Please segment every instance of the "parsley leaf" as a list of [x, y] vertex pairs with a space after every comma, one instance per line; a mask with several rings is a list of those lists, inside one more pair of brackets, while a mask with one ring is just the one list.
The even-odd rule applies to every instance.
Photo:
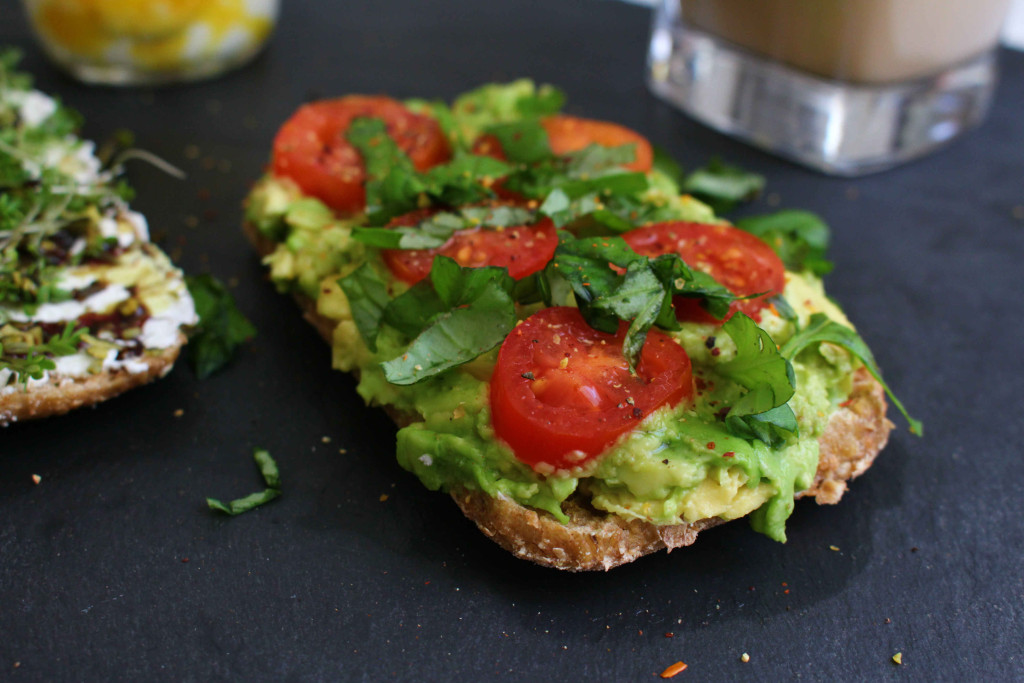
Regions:
[[278, 466], [266, 449], [254, 448], [253, 453], [254, 460], [259, 468], [267, 488], [262, 491], [253, 493], [242, 498], [233, 500], [225, 504], [218, 499], [207, 497], [206, 501], [209, 509], [233, 516], [241, 514], [273, 500], [281, 496], [279, 472]]
[[691, 194], [712, 207], [717, 215], [730, 211], [737, 203], [751, 199], [762, 191], [765, 183], [764, 177], [733, 166], [727, 165], [718, 160], [714, 160], [705, 167], [695, 170], [684, 178], [681, 188], [683, 192]]
[[200, 320], [193, 333], [188, 348], [190, 364], [199, 379], [205, 379], [226, 365], [231, 359], [239, 346], [256, 335], [256, 329], [238, 309], [230, 292], [212, 275], [187, 276], [186, 281]]
[[735, 222], [737, 227], [758, 237], [771, 246], [777, 253], [788, 269], [797, 271], [806, 270], [821, 277], [831, 272], [833, 264], [825, 258], [830, 239], [830, 231], [828, 225], [817, 215], [808, 211], [798, 210], [783, 210], [772, 214], [746, 217]]
[[780, 353], [771, 337], [745, 314], [736, 313], [723, 324], [723, 329], [732, 339], [736, 346], [736, 357], [715, 367], [717, 371], [747, 389], [746, 393], [731, 406], [724, 422], [732, 434], [747, 439], [759, 439], [774, 448], [784, 442], [787, 434], [798, 432], [795, 415], [787, 403], [795, 392], [795, 375], [791, 363]]
[[810, 318], [807, 325], [796, 333], [781, 349], [781, 353], [788, 358], [794, 358], [807, 347], [824, 342], [831, 343], [846, 349], [860, 360], [871, 374], [883, 387], [886, 393], [907, 421], [911, 432], [919, 436], [923, 435], [923, 424], [909, 415], [902, 403], [893, 393], [882, 377], [881, 373], [870, 349], [860, 336], [852, 329], [829, 319], [824, 313], [815, 313]]

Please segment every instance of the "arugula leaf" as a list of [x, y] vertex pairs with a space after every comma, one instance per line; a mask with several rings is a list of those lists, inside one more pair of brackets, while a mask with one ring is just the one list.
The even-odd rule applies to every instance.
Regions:
[[723, 329], [735, 343], [737, 352], [734, 358], [717, 366], [716, 371], [747, 389], [746, 393], [731, 406], [725, 421], [730, 432], [742, 438], [760, 440], [775, 448], [786, 440], [787, 433], [797, 433], [797, 425], [795, 415], [787, 403], [795, 392], [795, 375], [791, 363], [780, 353], [770, 335], [743, 313], [736, 313], [723, 324]]
[[200, 320], [192, 334], [188, 349], [190, 364], [199, 379], [205, 379], [226, 365], [242, 343], [252, 338], [256, 333], [256, 329], [238, 309], [232, 296], [222, 283], [208, 273], [185, 278]]
[[209, 509], [233, 516], [246, 512], [277, 498], [281, 495], [279, 471], [276, 463], [268, 451], [260, 448], [254, 448], [253, 453], [254, 460], [259, 468], [267, 488], [262, 491], [253, 493], [242, 498], [230, 501], [226, 504], [217, 499], [208, 497], [206, 501]]
[[351, 273], [336, 280], [347, 297], [354, 322], [370, 351], [376, 352], [376, 340], [384, 310], [391, 300], [386, 283], [368, 263], [364, 263]]
[[752, 198], [762, 191], [765, 183], [764, 177], [733, 166], [727, 165], [716, 159], [704, 167], [696, 170], [685, 177], [681, 187], [682, 191], [693, 195], [711, 206], [717, 214], [728, 212], [738, 203]]
[[736, 221], [735, 226], [754, 235], [771, 245], [789, 270], [807, 270], [818, 276], [826, 275], [832, 270], [833, 264], [825, 258], [830, 239], [830, 231], [828, 225], [817, 215], [808, 211], [798, 210], [784, 210], [771, 214], [747, 217]]
[[42, 379], [46, 371], [53, 370], [57, 367], [51, 357], [67, 356], [76, 353], [83, 334], [88, 330], [84, 327], [75, 329], [75, 323], [68, 321], [62, 331], [40, 344], [34, 344], [16, 340], [4, 342], [0, 336], [0, 370], [10, 370], [15, 384], [19, 383], [26, 387], [29, 379]]
[[434, 260], [434, 265], [430, 277], [439, 301], [447, 306], [442, 312], [431, 316], [428, 323], [405, 352], [393, 359], [381, 363], [387, 382], [402, 385], [414, 384], [461, 365], [502, 343], [516, 324], [515, 306], [506, 288], [511, 288], [511, 279], [504, 268], [463, 268], [453, 260], [438, 255]]
[[788, 358], [795, 358], [802, 351], [810, 346], [824, 342], [831, 343], [846, 349], [861, 361], [870, 373], [883, 387], [889, 398], [907, 421], [911, 432], [919, 436], [923, 436], [923, 424], [910, 416], [902, 403], [893, 393], [885, 381], [869, 347], [854, 330], [830, 319], [824, 313], [815, 313], [810, 318], [807, 325], [796, 333], [781, 349], [781, 353]]

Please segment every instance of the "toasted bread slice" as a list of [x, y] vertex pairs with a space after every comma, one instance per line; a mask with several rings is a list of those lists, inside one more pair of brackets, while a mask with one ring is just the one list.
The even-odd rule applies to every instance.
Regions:
[[[670, 550], [692, 544], [699, 532], [726, 522], [719, 518], [709, 518], [686, 524], [660, 526], [639, 520], [628, 520], [590, 507], [583, 496], [575, 493], [562, 507], [571, 520], [565, 525], [548, 513], [523, 506], [511, 500], [492, 497], [480, 491], [459, 489], [449, 492], [463, 513], [474, 522], [486, 536], [518, 557], [546, 566], [571, 571], [607, 570], [659, 550]], [[797, 494], [797, 498], [813, 496], [818, 504], [835, 504], [841, 499], [849, 481], [867, 470], [886, 443], [893, 425], [886, 417], [887, 406], [883, 387], [862, 367], [854, 374], [852, 394], [831, 418], [820, 440], [820, 459], [814, 482], [810, 488]], [[303, 295], [295, 295], [305, 317], [330, 344], [335, 322], [316, 313], [316, 303]], [[246, 223], [242, 229], [263, 257], [272, 252], [277, 245], [257, 231], [252, 224]], [[398, 425], [409, 425], [412, 416], [388, 410]]]
[[143, 371], [130, 372], [125, 369], [111, 370], [83, 377], [68, 376], [53, 372], [49, 373], [44, 381], [31, 383], [28, 387], [10, 386], [0, 390], [0, 427], [13, 422], [62, 414], [77, 408], [93, 405], [164, 376], [172, 369], [173, 365], [186, 341], [185, 334], [179, 333], [177, 343], [154, 354], [138, 359], [145, 367]]

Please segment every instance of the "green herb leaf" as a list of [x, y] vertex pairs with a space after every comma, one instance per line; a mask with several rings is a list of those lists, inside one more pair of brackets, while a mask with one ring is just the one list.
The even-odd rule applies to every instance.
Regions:
[[717, 214], [729, 212], [737, 203], [751, 199], [762, 191], [765, 183], [764, 177], [733, 166], [727, 165], [718, 160], [714, 160], [705, 167], [698, 169], [686, 176], [681, 187], [682, 191], [693, 195], [711, 206]]
[[775, 250], [788, 269], [797, 271], [806, 270], [820, 276], [827, 274], [832, 270], [833, 264], [825, 258], [830, 239], [830, 231], [828, 226], [817, 214], [800, 210], [783, 210], [772, 214], [747, 217], [736, 221], [736, 226], [760, 238]]
[[279, 473], [278, 466], [266, 449], [254, 448], [253, 457], [267, 486], [263, 491], [253, 493], [242, 498], [230, 501], [226, 504], [215, 498], [206, 498], [207, 505], [212, 510], [218, 511], [233, 516], [246, 512], [277, 498], [281, 495]]
[[456, 231], [476, 227], [495, 228], [525, 225], [534, 222], [535, 216], [534, 212], [523, 208], [507, 206], [487, 207], [462, 207], [455, 212], [442, 212], [433, 214], [411, 226], [397, 226], [389, 228], [355, 228], [352, 234], [353, 238], [366, 244], [387, 249], [431, 249], [443, 246]]
[[347, 297], [355, 324], [371, 352], [376, 352], [376, 341], [383, 313], [391, 300], [386, 283], [368, 263], [364, 263], [348, 275], [338, 279], [338, 283]]
[[514, 305], [508, 294], [495, 279], [486, 283], [476, 298], [465, 304], [448, 310], [435, 317], [413, 342], [405, 353], [395, 359], [381, 364], [387, 380], [393, 384], [404, 385], [416, 383], [469, 361], [501, 344], [516, 323]]
[[745, 314], [736, 313], [723, 324], [723, 329], [736, 344], [736, 357], [720, 364], [715, 369], [748, 391], [731, 406], [725, 422], [731, 433], [742, 438], [761, 440], [773, 447], [781, 444], [789, 433], [797, 433], [797, 424], [793, 412], [787, 403], [795, 392], [795, 376], [791, 363], [778, 350], [770, 335]]
[[807, 326], [797, 332], [781, 349], [781, 353], [792, 360], [807, 347], [825, 342], [837, 345], [847, 350], [860, 360], [871, 374], [883, 387], [887, 395], [909, 424], [911, 432], [919, 436], [923, 435], [923, 424], [909, 415], [901, 401], [895, 396], [885, 381], [869, 347], [854, 330], [830, 319], [824, 313], [814, 313], [809, 320]]
[[511, 163], [533, 164], [553, 158], [546, 131], [538, 120], [528, 119], [522, 121], [496, 124], [488, 128], [486, 132], [498, 139], [505, 156]]
[[252, 338], [256, 333], [256, 329], [238, 309], [232, 296], [222, 283], [209, 274], [186, 277], [186, 282], [200, 320], [192, 334], [188, 348], [190, 364], [199, 379], [205, 379], [226, 365], [242, 343]]
[[46, 371], [54, 370], [56, 365], [51, 358], [76, 354], [83, 333], [87, 331], [84, 327], [75, 329], [75, 322], [68, 322], [60, 333], [54, 335], [41, 344], [27, 344], [21, 341], [4, 340], [4, 336], [0, 336], [0, 370], [9, 370], [12, 374], [9, 383], [16, 384], [21, 383], [25, 388], [29, 379], [42, 379]]

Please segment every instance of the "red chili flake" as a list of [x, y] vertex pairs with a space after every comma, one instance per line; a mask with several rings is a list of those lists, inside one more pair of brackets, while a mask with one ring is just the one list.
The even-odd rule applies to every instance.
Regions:
[[672, 632], [667, 632], [663, 635], [667, 638], [671, 638], [674, 637], [674, 633]]
[[839, 406], [844, 408], [847, 407], [852, 404], [854, 400], [853, 398], [850, 398], [840, 403]]
[[788, 589], [783, 590], [784, 594], [789, 594], [790, 592], [790, 590]]
[[784, 587], [788, 586], [788, 584], [787, 582], [783, 582], [780, 584]]
[[727, 458], [731, 458], [735, 456], [735, 453], [732, 451], [727, 451], [722, 454], [722, 457]]
[[702, 391], [706, 389], [707, 384], [702, 378], [698, 377], [695, 380], [695, 386], [698, 391]]
[[666, 668], [660, 675], [661, 678], [666, 679], [671, 678], [684, 671], [688, 668], [686, 663], [679, 661]]
[[190, 561], [188, 557], [185, 557], [181, 559], [182, 564], [183, 563], [187, 563]]
[[714, 347], [710, 352], [713, 357], [716, 357], [720, 355], [721, 351], [718, 347]]
[[711, 450], [715, 449], [716, 444], [714, 443], [716, 442], [711, 441], [706, 444], [707, 449]]

